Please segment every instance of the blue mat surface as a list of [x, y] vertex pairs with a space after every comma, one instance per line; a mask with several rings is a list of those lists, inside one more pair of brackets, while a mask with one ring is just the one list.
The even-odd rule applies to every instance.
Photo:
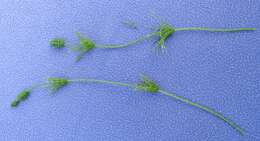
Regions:
[[[0, 112], [0, 141], [84, 141], [88, 140], [95, 141], [103, 140], [110, 141], [141, 141], [145, 140], [156, 141], [258, 141], [253, 135], [260, 136], [260, 48], [260, 0], [240, 1], [235, 0], [221, 1], [195, 0], [161, 0], [157, 1], [145, 0], [73, 0], [69, 1], [55, 0], [50, 1], [24, 0], [0, 0]], [[73, 84], [52, 95], [46, 90], [39, 89], [33, 92], [29, 99], [15, 109], [10, 108], [10, 103], [23, 88], [45, 81], [50, 76], [62, 76], [70, 78], [88, 77], [133, 83], [138, 82], [140, 73], [144, 73], [157, 82], [162, 88], [212, 108], [222, 113], [249, 132], [245, 136], [241, 136], [224, 122], [202, 111], [161, 95], [153, 95], [124, 88], [98, 84]], [[166, 43], [167, 48], [163, 54], [156, 51], [153, 41], [148, 41], [124, 49], [112, 50], [95, 49], [84, 57], [79, 63], [75, 63], [76, 54], [68, 49], [56, 50], [49, 47], [49, 40], [55, 37], [65, 37], [67, 47], [72, 47], [79, 42], [74, 33], [78, 31], [100, 44], [115, 43], [122, 43], [148, 33], [159, 24], [158, 20], [150, 16], [151, 11], [175, 27], [205, 27], [220, 28], [243, 27], [254, 27], [259, 29], [253, 32], [224, 33], [190, 32], [176, 32]], [[123, 26], [122, 22], [130, 20], [136, 22], [138, 30], [129, 29]]]

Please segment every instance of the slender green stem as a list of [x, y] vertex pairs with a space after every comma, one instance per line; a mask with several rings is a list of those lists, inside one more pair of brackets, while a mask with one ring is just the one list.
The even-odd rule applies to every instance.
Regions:
[[37, 84], [32, 86], [26, 89], [26, 90], [31, 91], [34, 89], [44, 87], [48, 87], [49, 85], [49, 83], [45, 82], [47, 83]]
[[141, 42], [150, 38], [158, 34], [156, 33], [158, 32], [154, 32], [149, 34], [148, 34], [137, 39], [130, 41], [129, 42], [125, 44], [113, 45], [95, 45], [95, 47], [100, 48], [122, 48], [130, 46], [135, 44], [139, 42]]
[[175, 94], [167, 92], [163, 90], [159, 90], [159, 94], [160, 93], [164, 95], [168, 96], [175, 99], [187, 104], [195, 107], [207, 112], [220, 119], [229, 125], [237, 131], [242, 135], [244, 134], [244, 129], [243, 129], [240, 127], [235, 123], [230, 120], [218, 112], [217, 112], [214, 110], [196, 103], [189, 100], [181, 97]]
[[68, 82], [72, 82], [85, 83], [102, 83], [109, 84], [117, 86], [122, 86], [126, 87], [135, 88], [135, 85], [129, 84], [128, 83], [116, 82], [107, 80], [93, 79], [70, 79], [72, 80], [68, 80]]
[[175, 28], [175, 31], [189, 31], [193, 30], [198, 31], [202, 31], [217, 32], [232, 32], [247, 31], [253, 31], [257, 29], [255, 28], [241, 28], [225, 29], [221, 29], [211, 28], [195, 27], [189, 27], [185, 28]]

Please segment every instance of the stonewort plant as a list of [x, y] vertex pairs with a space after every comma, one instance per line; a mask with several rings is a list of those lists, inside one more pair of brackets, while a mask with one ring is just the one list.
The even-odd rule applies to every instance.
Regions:
[[[158, 27], [155, 27], [153, 31], [147, 34], [135, 39], [122, 44], [109, 44], [105, 45], [97, 44], [92, 40], [86, 37], [85, 37], [78, 32], [76, 32], [76, 35], [79, 39], [79, 43], [76, 48], [71, 49], [73, 50], [80, 53], [79, 54], [76, 59], [76, 62], [80, 61], [85, 54], [96, 48], [110, 49], [123, 48], [131, 46], [146, 40], [153, 38], [157, 38], [156, 42], [158, 49], [162, 50], [166, 48], [165, 42], [176, 32], [183, 31], [196, 31], [217, 32], [234, 32], [249, 31], [253, 31], [257, 29], [255, 28], [217, 28], [197, 27], [182, 27], [178, 28], [173, 26], [168, 23], [162, 21], [159, 16], [153, 15], [151, 16], [155, 17], [158, 21], [159, 19], [160, 23]], [[50, 44], [55, 48], [60, 48], [64, 47], [65, 43], [64, 39], [58, 38], [54, 38], [56, 39], [51, 40]], [[130, 21], [124, 21], [126, 22], [122, 22], [124, 26], [134, 29], [138, 29], [137, 25], [134, 22]]]
[[[111, 85], [121, 87], [127, 87], [133, 90], [136, 90], [140, 92], [156, 95], [163, 95], [191, 106], [201, 110], [211, 115], [224, 122], [231, 127], [241, 135], [244, 135], [245, 133], [249, 133], [228, 118], [213, 109], [195, 102], [171, 92], [166, 91], [159, 86], [156, 82], [143, 75], [140, 81], [134, 84], [114, 81], [99, 79], [86, 78], [74, 79], [69, 79], [61, 77], [53, 77], [49, 78], [46, 82], [40, 84], [34, 85], [21, 91], [11, 103], [11, 107], [15, 108], [19, 106], [22, 102], [28, 99], [34, 89], [41, 88], [47, 88], [52, 92], [50, 93], [55, 93], [66, 86], [73, 83], [86, 83], [84, 84], [93, 83], [98, 83]], [[109, 44], [105, 45], [97, 44], [92, 40], [78, 32], [76, 32], [76, 36], [78, 37], [79, 41], [78, 45], [71, 49], [79, 54], [76, 58], [77, 62], [81, 60], [84, 55], [97, 48], [104, 49], [112, 49], [123, 48], [131, 46], [149, 39], [156, 38], [157, 48], [162, 50], [166, 48], [165, 42], [176, 32], [183, 31], [194, 31], [217, 32], [230, 32], [253, 31], [257, 29], [253, 28], [222, 28], [224, 29], [201, 27], [175, 27], [168, 23], [161, 21], [157, 16], [153, 16], [159, 20], [160, 24], [149, 33], [130, 41], [120, 44]], [[55, 38], [49, 41], [51, 47], [59, 49], [65, 47], [65, 40], [61, 38]], [[137, 30], [138, 28], [136, 24], [130, 21], [122, 23], [128, 27]], [[259, 138], [258, 136], [254, 136], [252, 137]]]
[[[175, 27], [168, 23], [163, 21], [161, 18], [156, 15], [151, 13], [151, 16], [158, 20], [160, 22], [158, 27], [153, 28], [153, 31], [149, 33], [134, 40], [128, 42], [124, 44], [113, 45], [97, 45], [98, 48], [122, 48], [130, 46], [149, 39], [154, 37], [157, 38], [156, 44], [159, 49], [163, 49], [166, 48], [165, 42], [176, 32], [183, 31], [197, 31], [216, 32], [233, 32], [250, 31], [254, 31], [257, 29], [255, 28], [216, 28], [198, 27]], [[137, 25], [133, 23], [135, 22], [128, 21], [127, 24], [129, 24], [129, 26], [127, 26], [131, 28], [130, 24], [131, 25]]]
[[245, 130], [243, 129], [234, 122], [229, 119], [220, 113], [208, 107], [194, 102], [190, 100], [180, 96], [174, 93], [171, 93], [162, 89], [156, 82], [143, 75], [140, 81], [134, 84], [113, 81], [100, 79], [83, 78], [79, 79], [69, 79], [58, 77], [57, 78], [53, 77], [49, 78], [46, 83], [38, 84], [28, 89], [23, 90], [16, 98], [11, 104], [12, 107], [17, 107], [19, 103], [27, 99], [30, 93], [35, 89], [43, 86], [49, 88], [53, 93], [68, 85], [68, 84], [75, 83], [97, 83], [106, 84], [110, 85], [127, 87], [131, 89], [136, 90], [150, 94], [160, 94], [174, 99], [183, 103], [197, 108], [208, 113], [217, 118], [221, 120], [231, 127], [240, 134], [244, 136]]

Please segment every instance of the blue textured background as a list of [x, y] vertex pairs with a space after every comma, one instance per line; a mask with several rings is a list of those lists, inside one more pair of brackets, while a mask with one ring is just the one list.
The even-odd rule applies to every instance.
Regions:
[[[222, 1], [194, 0], [161, 0], [157, 1], [145, 0], [90, 0], [68, 1], [54, 0], [50, 1], [24, 0], [0, 0], [0, 113], [0, 141], [22, 141], [85, 140], [104, 140], [115, 141], [128, 140], [132, 141], [143, 140], [165, 141], [174, 140], [178, 141], [187, 140], [200, 141], [204, 140], [217, 141], [236, 141], [240, 140], [251, 141], [257, 140], [247, 135], [243, 137], [221, 121], [206, 113], [161, 95], [151, 95], [133, 91], [129, 89], [97, 84], [83, 85], [73, 84], [63, 89], [54, 95], [49, 95], [47, 90], [36, 90], [27, 101], [23, 103], [16, 109], [10, 109], [10, 103], [22, 89], [36, 83], [44, 81], [50, 76], [87, 77], [99, 78], [127, 82], [137, 82], [140, 73], [145, 73], [157, 82], [165, 89], [215, 109], [234, 121], [254, 135], [260, 135], [260, 88], [259, 84], [260, 78], [259, 72], [260, 60], [260, 32], [222, 33], [190, 32], [179, 32], [167, 41], [167, 54], [156, 55], [153, 44], [149, 42], [142, 43], [128, 48], [115, 50], [103, 50], [97, 49], [85, 56], [81, 62], [75, 63], [75, 53], [69, 51], [69, 49], [57, 50], [50, 48], [48, 41], [54, 37], [63, 37], [67, 39], [67, 46], [74, 46], [78, 41], [73, 32], [78, 31], [99, 43], [121, 43], [150, 32], [150, 27], [155, 27], [159, 23], [148, 14], [152, 11], [176, 27], [202, 26], [207, 27], [255, 27], [260, 29], [260, 0], [239, 1], [235, 0]], [[121, 21], [132, 20], [139, 24], [140, 30], [136, 31], [122, 26]]]

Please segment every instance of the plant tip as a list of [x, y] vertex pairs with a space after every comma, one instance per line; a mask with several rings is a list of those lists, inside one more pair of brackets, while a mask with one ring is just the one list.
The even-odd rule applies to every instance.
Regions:
[[20, 102], [24, 101], [29, 97], [30, 93], [30, 91], [28, 90], [24, 90], [17, 95], [15, 100], [11, 103], [11, 107], [17, 107], [18, 106]]
[[55, 38], [50, 41], [50, 45], [55, 48], [61, 48], [65, 47], [65, 40], [61, 38]]
[[17, 107], [20, 102], [21, 101], [15, 100], [11, 103], [11, 107]]

